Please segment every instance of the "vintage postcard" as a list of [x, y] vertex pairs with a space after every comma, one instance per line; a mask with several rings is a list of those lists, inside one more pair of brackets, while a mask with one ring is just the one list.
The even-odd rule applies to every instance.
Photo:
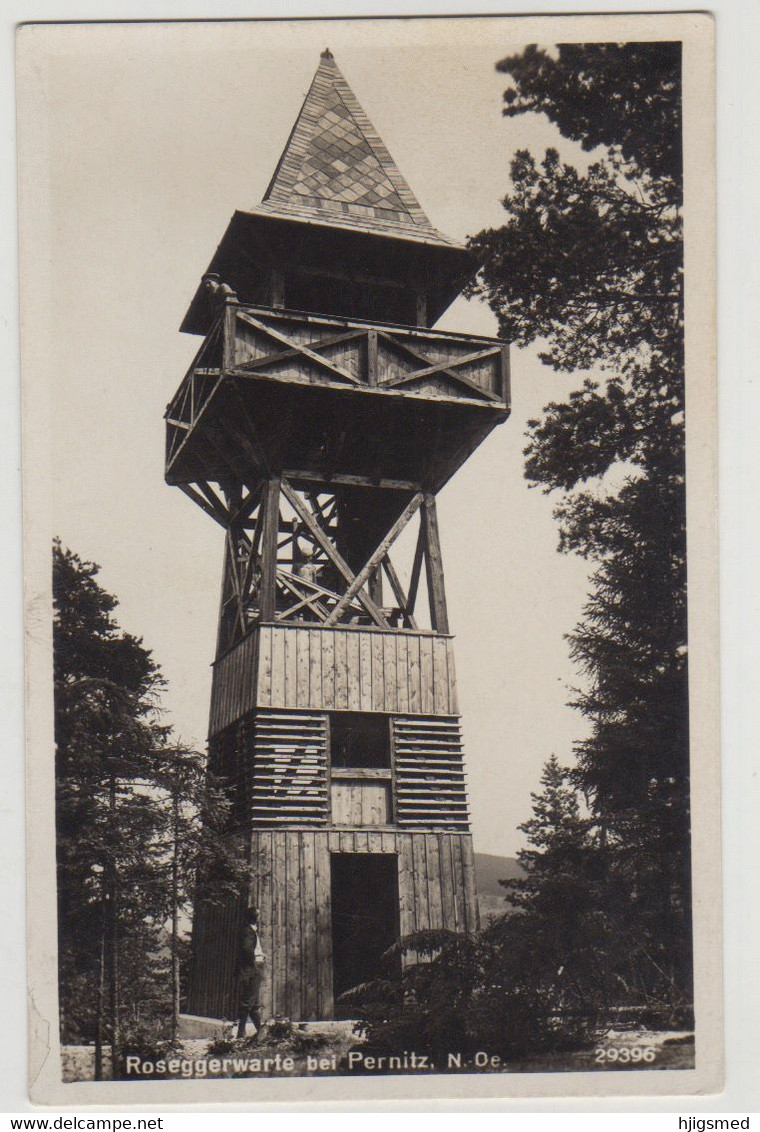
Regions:
[[87, 1105], [359, 1099], [696, 1094], [721, 1088], [722, 1038], [715, 508], [713, 23], [706, 15], [659, 16], [33, 24], [18, 29], [28, 700], [31, 1098], [39, 1103]]

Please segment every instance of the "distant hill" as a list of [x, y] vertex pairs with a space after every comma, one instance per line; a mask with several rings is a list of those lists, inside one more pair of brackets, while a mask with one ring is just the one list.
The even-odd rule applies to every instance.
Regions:
[[525, 874], [517, 859], [482, 853], [474, 853], [476, 881], [481, 918], [485, 922], [489, 916], [502, 913], [507, 910], [508, 905], [505, 899], [506, 893], [498, 881], [519, 877]]

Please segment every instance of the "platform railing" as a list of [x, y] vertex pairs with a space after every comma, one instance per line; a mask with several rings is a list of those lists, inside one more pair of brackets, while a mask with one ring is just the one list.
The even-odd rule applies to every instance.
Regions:
[[250, 375], [268, 375], [289, 379], [305, 378], [322, 383], [371, 387], [426, 396], [448, 395], [452, 398], [504, 406], [508, 396], [508, 347], [497, 339], [395, 324], [372, 322], [279, 309], [228, 303], [224, 323], [224, 369]]
[[282, 377], [283, 381], [305, 376], [319, 383], [362, 386], [428, 396], [441, 396], [444, 391], [454, 399], [504, 406], [509, 400], [508, 346], [498, 339], [388, 323], [370, 322], [268, 307], [250, 306], [228, 299], [196, 355], [166, 412], [169, 423], [191, 427], [213, 385], [209, 382], [225, 373]]

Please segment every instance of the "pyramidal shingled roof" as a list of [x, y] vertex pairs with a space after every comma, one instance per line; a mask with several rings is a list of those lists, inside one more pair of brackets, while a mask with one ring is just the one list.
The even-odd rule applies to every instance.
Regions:
[[303, 105], [260, 207], [252, 211], [419, 240], [428, 243], [459, 246], [458, 242], [444, 236], [433, 227], [347, 83], [329, 50], [325, 50]]

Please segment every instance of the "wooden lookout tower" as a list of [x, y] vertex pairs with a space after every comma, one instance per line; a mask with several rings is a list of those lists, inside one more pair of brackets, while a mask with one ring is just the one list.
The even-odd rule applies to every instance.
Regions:
[[[167, 412], [166, 476], [224, 529], [224, 565], [209, 728], [210, 766], [230, 784], [236, 833], [250, 853], [251, 899], [260, 909], [260, 935], [268, 960], [263, 992], [264, 1014], [303, 1020], [335, 1017], [340, 993], [374, 974], [379, 956], [398, 934], [429, 927], [472, 931], [478, 918], [459, 714], [436, 509], [436, 494], [508, 411], [507, 347], [498, 340], [431, 329], [477, 268], [470, 251], [433, 228], [329, 53], [325, 52], [260, 208], [235, 212], [180, 329], [204, 338]], [[241, 905], [216, 902], [196, 909], [188, 1011], [208, 1017], [232, 1016]], [[407, 546], [406, 570], [392, 559]]]

